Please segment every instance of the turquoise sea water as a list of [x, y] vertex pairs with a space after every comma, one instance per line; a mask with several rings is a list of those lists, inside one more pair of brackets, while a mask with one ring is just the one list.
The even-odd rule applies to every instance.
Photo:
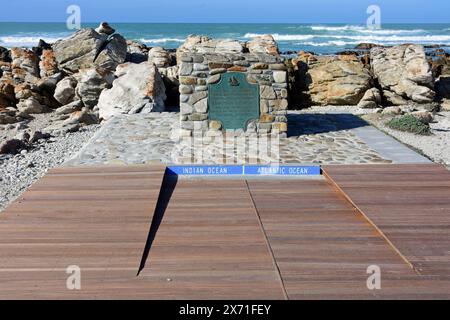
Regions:
[[[364, 42], [392, 45], [404, 43], [439, 44], [450, 47], [450, 23], [446, 24], [384, 24], [380, 30], [369, 30], [364, 25], [328, 24], [192, 24], [110, 23], [114, 28], [128, 39], [136, 40], [151, 46], [161, 46], [167, 48], [177, 48], [189, 34], [199, 34], [206, 35], [216, 38], [230, 38], [242, 40], [248, 40], [256, 35], [269, 33], [273, 35], [278, 42], [281, 51], [293, 51], [306, 50], [324, 54], [331, 53], [353, 48], [358, 44]], [[75, 30], [68, 30], [64, 23], [0, 23], [0, 46], [9, 47], [17, 46], [30, 47], [37, 44], [40, 38], [50, 42], [70, 36]], [[96, 27], [98, 24], [86, 24], [82, 27]]]

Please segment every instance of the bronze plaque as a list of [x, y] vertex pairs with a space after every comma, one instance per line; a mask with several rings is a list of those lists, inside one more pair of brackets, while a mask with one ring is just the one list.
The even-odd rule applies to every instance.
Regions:
[[209, 119], [221, 121], [224, 129], [246, 129], [247, 121], [259, 118], [259, 84], [248, 84], [245, 73], [233, 72], [229, 72], [221, 75], [221, 79], [218, 83], [209, 85], [208, 101], [209, 113]]

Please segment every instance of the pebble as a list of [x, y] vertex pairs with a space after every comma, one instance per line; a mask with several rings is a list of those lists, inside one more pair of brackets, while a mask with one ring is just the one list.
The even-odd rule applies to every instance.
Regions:
[[10, 155], [4, 155], [0, 156], [0, 177], [2, 177], [2, 182], [0, 185], [0, 212], [11, 202], [15, 199], [34, 182], [45, 174], [49, 169], [59, 165], [76, 153], [88, 140], [94, 133], [99, 126], [93, 125], [80, 132], [72, 133], [64, 137], [53, 138], [51, 143], [36, 144], [35, 147], [27, 151], [23, 150], [20, 154], [14, 156]]

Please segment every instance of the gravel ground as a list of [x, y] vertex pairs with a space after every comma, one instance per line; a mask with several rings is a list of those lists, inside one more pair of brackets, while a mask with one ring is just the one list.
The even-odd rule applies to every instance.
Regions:
[[42, 130], [56, 121], [57, 121], [58, 117], [55, 113], [45, 113], [43, 114], [34, 114], [32, 121], [25, 121], [13, 124], [4, 125], [0, 125], [0, 140], [14, 138], [20, 131], [25, 130], [29, 131]]
[[[46, 141], [42, 140], [31, 150], [22, 154], [14, 155], [0, 155], [0, 212], [11, 202], [16, 198], [35, 181], [41, 177], [50, 169], [61, 164], [75, 154], [92, 136], [99, 126], [96, 125], [81, 128], [79, 132], [69, 133], [63, 136], [53, 137]], [[37, 119], [29, 124], [29, 127], [38, 129], [47, 123], [42, 119]], [[14, 136], [18, 132], [15, 130], [3, 130], [1, 135], [2, 139], [8, 136]]]

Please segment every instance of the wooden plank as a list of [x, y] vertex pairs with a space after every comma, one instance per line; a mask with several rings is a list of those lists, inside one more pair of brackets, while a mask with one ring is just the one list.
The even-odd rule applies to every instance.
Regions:
[[171, 197], [153, 242], [145, 267], [140, 276], [153, 285], [158, 286], [159, 299], [284, 299], [282, 287], [267, 246], [249, 195], [245, 181], [239, 180], [180, 180]]
[[[441, 283], [419, 278], [364, 218], [344, 198], [334, 191], [332, 187], [324, 181], [271, 180], [269, 181], [248, 181], [249, 187], [274, 254], [286, 289], [290, 299], [381, 299], [450, 297], [448, 293], [440, 287]], [[381, 267], [382, 290], [368, 290], [366, 283], [368, 276], [366, 268], [372, 264]]]
[[[324, 166], [324, 172], [328, 177], [349, 199], [362, 213], [392, 244], [412, 265], [420, 274], [437, 277], [444, 280], [450, 280], [450, 172], [440, 165], [433, 164], [429, 165], [388, 165], [366, 166]], [[450, 287], [446, 289], [450, 292]]]
[[[375, 228], [331, 185], [319, 180], [191, 180], [167, 181], [161, 186], [165, 167], [131, 166], [57, 168], [35, 184], [0, 216], [0, 299], [222, 299], [284, 299], [286, 291], [289, 299], [336, 298], [381, 299], [450, 298], [447, 257], [440, 251], [446, 246], [448, 210], [445, 196], [440, 189], [448, 187], [448, 178], [432, 166], [425, 165], [423, 171], [414, 166], [394, 166], [386, 180], [376, 180], [384, 172], [380, 166], [367, 166], [373, 170], [366, 175], [359, 171], [353, 177], [351, 168], [341, 168], [343, 183], [360, 190], [366, 209], [376, 212], [380, 226], [393, 242], [416, 247], [418, 253], [426, 251], [427, 256], [420, 261], [430, 273], [418, 275], [408, 266]], [[382, 291], [369, 291], [366, 286], [366, 267], [373, 264], [380, 266], [382, 273]], [[82, 269], [82, 291], [70, 291], [66, 289], [67, 265], [79, 265]], [[426, 216], [399, 205], [399, 201], [410, 201], [410, 206], [429, 213], [435, 220], [432, 224]], [[418, 174], [426, 193], [410, 187], [413, 174]], [[136, 275], [143, 252], [147, 253], [140, 274]], [[414, 200], [402, 195], [402, 190], [410, 190]], [[436, 179], [425, 178], [436, 173], [440, 174]], [[389, 192], [383, 195], [383, 182]], [[373, 198], [365, 192], [375, 192]], [[359, 178], [365, 185], [358, 185]], [[146, 239], [149, 245], [145, 251]]]
[[[136, 278], [159, 194], [165, 170], [164, 166], [140, 166], [98, 167], [67, 168], [54, 169], [31, 187], [15, 202], [0, 215], [0, 299], [29, 298], [89, 298], [103, 295], [113, 297], [115, 293], [103, 291], [104, 279], [109, 277], [108, 272], [114, 272], [120, 281], [132, 281]], [[71, 265], [78, 265], [82, 270], [82, 290], [75, 293], [66, 289], [66, 268]], [[122, 293], [116, 294], [120, 297], [124, 297]]]

